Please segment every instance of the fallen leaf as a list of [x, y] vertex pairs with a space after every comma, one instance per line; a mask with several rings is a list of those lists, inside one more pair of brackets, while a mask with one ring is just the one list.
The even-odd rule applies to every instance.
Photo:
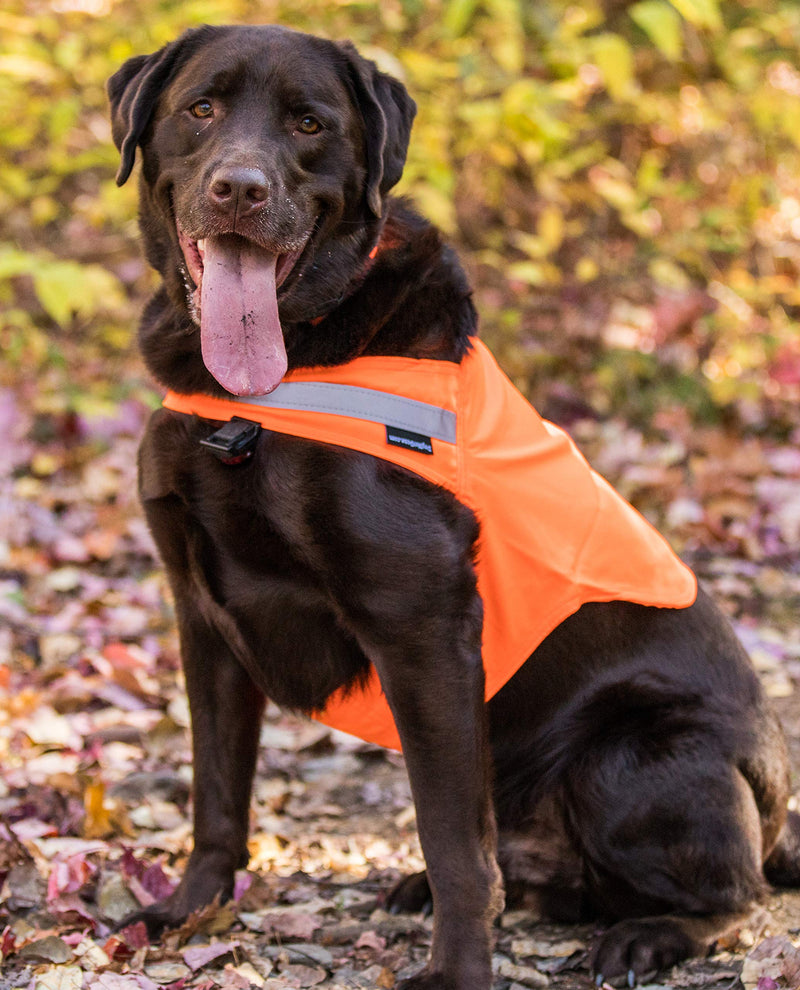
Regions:
[[192, 945], [182, 951], [183, 958], [187, 965], [194, 971], [203, 967], [213, 960], [234, 952], [240, 945], [240, 941], [233, 941], [228, 943], [214, 943], [207, 945]]
[[67, 893], [48, 901], [48, 910], [64, 922], [73, 922], [77, 919], [88, 922], [93, 929], [96, 925], [96, 920], [89, 907], [81, 898], [78, 893]]
[[83, 832], [87, 838], [99, 838], [113, 834], [115, 830], [110, 817], [110, 810], [106, 805], [106, 793], [104, 783], [100, 780], [94, 780], [87, 785], [83, 797], [86, 816], [84, 821]]
[[174, 961], [164, 960], [147, 964], [145, 967], [145, 973], [150, 979], [159, 984], [170, 984], [188, 977], [191, 971], [185, 964]]
[[97, 902], [102, 916], [115, 924], [121, 921], [139, 908], [140, 904], [129, 890], [123, 877], [118, 873], [106, 873], [102, 878], [97, 896]]
[[135, 951], [148, 949], [150, 944], [149, 936], [144, 921], [138, 921], [135, 923], [127, 926], [119, 933], [125, 944], [128, 948]]
[[29, 943], [20, 949], [18, 955], [27, 960], [60, 964], [66, 962], [73, 957], [73, 952], [60, 937], [51, 935]]
[[304, 988], [311, 987], [323, 982], [327, 977], [327, 973], [321, 969], [300, 964], [291, 964], [282, 968], [280, 972], [280, 977], [287, 987], [300, 988]]
[[37, 906], [42, 902], [47, 888], [46, 883], [33, 863], [29, 862], [12, 867], [7, 876], [3, 890], [8, 892], [5, 895], [5, 902], [9, 910], [14, 911], [29, 909]]
[[157, 984], [141, 973], [120, 974], [112, 972], [98, 973], [87, 977], [84, 984], [84, 990], [158, 990]]
[[[225, 976], [223, 985], [227, 987], [230, 974], [234, 974], [246, 982], [246, 985], [252, 985], [259, 988], [263, 986], [265, 982], [265, 976], [258, 972], [250, 962], [244, 962], [237, 966], [229, 963], [225, 967]], [[265, 974], [268, 975], [271, 970], [271, 964], [265, 963], [262, 959], [261, 964]]]
[[541, 939], [522, 938], [512, 940], [511, 945], [512, 951], [516, 957], [523, 957], [535, 956], [539, 958], [564, 958], [586, 949], [585, 943], [576, 939], [550, 941]]
[[48, 879], [47, 896], [50, 901], [64, 894], [78, 892], [96, 873], [97, 867], [89, 861], [84, 853], [77, 852], [70, 855], [56, 858], [52, 865]]
[[84, 972], [78, 966], [56, 966], [44, 972], [37, 974], [35, 982], [35, 990], [81, 990]]
[[741, 976], [741, 980], [747, 990], [764, 990], [761, 980], [773, 980], [780, 986], [782, 979], [787, 987], [795, 987], [800, 985], [800, 948], [796, 947], [785, 935], [777, 935], [766, 939], [749, 952], [744, 961]]
[[549, 985], [549, 979], [537, 970], [530, 967], [515, 964], [505, 959], [501, 959], [497, 964], [495, 971], [498, 975], [514, 981], [521, 984], [526, 987], [535, 988], [545, 987]]
[[141, 884], [143, 888], [157, 900], [162, 900], [169, 896], [174, 890], [176, 886], [176, 882], [168, 877], [160, 865], [156, 863], [146, 868], [141, 876]]
[[318, 915], [296, 911], [271, 911], [262, 915], [262, 930], [283, 938], [310, 939], [315, 931], [323, 927], [323, 921]]
[[70, 722], [67, 718], [55, 712], [51, 707], [44, 705], [35, 712], [30, 720], [25, 724], [25, 732], [34, 744], [50, 747], [54, 746], [77, 750], [82, 749], [82, 741], [79, 735], [74, 731]]
[[91, 938], [83, 938], [74, 948], [74, 954], [80, 961], [81, 965], [84, 970], [93, 971], [104, 969], [110, 964], [111, 960], [110, 956]]
[[0, 964], [4, 958], [16, 951], [17, 941], [9, 925], [0, 934]]
[[[224, 970], [224, 975], [222, 978], [222, 986], [227, 990], [251, 990], [253, 985], [260, 987], [264, 986], [268, 982], [263, 978], [259, 977], [254, 981], [247, 970], [243, 972], [238, 969], [227, 965]], [[281, 984], [281, 988], [286, 985]]]
[[360, 935], [353, 948], [367, 948], [376, 951], [383, 951], [386, 947], [386, 939], [373, 931], [365, 931]]

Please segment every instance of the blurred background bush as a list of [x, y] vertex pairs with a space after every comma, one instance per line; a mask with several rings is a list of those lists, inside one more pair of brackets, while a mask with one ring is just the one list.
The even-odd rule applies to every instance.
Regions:
[[118, 190], [103, 83], [128, 56], [157, 49], [185, 28], [205, 22], [277, 22], [337, 39], [350, 38], [384, 69], [403, 78], [420, 106], [401, 189], [456, 242], [475, 285], [483, 333], [511, 375], [547, 415], [564, 422], [620, 416], [642, 429], [663, 429], [677, 417], [788, 439], [800, 393], [800, 70], [800, 5], [794, 0], [423, 0], [183, 0], [7, 0], [0, 15], [0, 336], [1, 384], [35, 379], [39, 400], [76, 413], [152, 393], [131, 347], [138, 311], [154, 283], [136, 246], [136, 182]]

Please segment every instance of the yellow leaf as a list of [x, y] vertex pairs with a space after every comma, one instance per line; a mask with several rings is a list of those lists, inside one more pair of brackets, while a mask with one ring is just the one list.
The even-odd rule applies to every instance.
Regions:
[[47, 452], [41, 451], [35, 454], [31, 462], [31, 471], [36, 477], [43, 478], [48, 477], [56, 473], [63, 465], [63, 458]]
[[594, 280], [599, 275], [599, 269], [597, 264], [591, 257], [585, 256], [580, 258], [575, 267], [575, 274], [579, 281], [584, 282], [589, 282]]
[[468, 28], [477, 8], [477, 0], [449, 0], [446, 6], [444, 17], [444, 25], [447, 32], [452, 35], [460, 37]]
[[564, 217], [559, 207], [554, 204], [550, 204], [543, 209], [537, 224], [537, 232], [547, 251], [551, 252], [559, 248], [564, 238], [565, 228]]
[[507, 272], [510, 279], [524, 282], [528, 284], [537, 286], [545, 284], [546, 280], [543, 266], [534, 262], [525, 261], [527, 262], [516, 262], [510, 266]]
[[629, 211], [635, 209], [639, 204], [639, 197], [631, 182], [630, 176], [625, 167], [613, 160], [609, 160], [602, 165], [593, 166], [589, 171], [589, 180], [591, 185], [605, 201], [620, 211]]
[[57, 73], [51, 65], [34, 57], [20, 54], [0, 55], [0, 75], [5, 75], [26, 81], [41, 83], [53, 83], [57, 78]]
[[105, 788], [102, 781], [95, 781], [88, 784], [84, 792], [84, 800], [85, 818], [83, 828], [84, 836], [88, 838], [98, 838], [108, 835], [114, 831], [108, 811], [105, 806]]
[[634, 78], [634, 63], [632, 50], [626, 41], [619, 35], [608, 32], [592, 37], [592, 51], [595, 63], [602, 74], [609, 93], [614, 99], [621, 99], [632, 94]]
[[648, 267], [651, 276], [659, 285], [676, 290], [686, 291], [691, 286], [691, 280], [684, 270], [679, 267], [674, 261], [666, 257], [660, 257], [652, 260]]
[[714, 30], [722, 28], [723, 24], [719, 6], [718, 0], [669, 0], [672, 4], [684, 18], [695, 26]]
[[680, 17], [676, 10], [664, 0], [642, 0], [629, 9], [629, 14], [634, 21], [646, 34], [667, 59], [674, 61], [680, 58], [683, 48], [682, 26]]
[[78, 966], [52, 966], [52, 967], [36, 975], [34, 986], [36, 990], [80, 990], [83, 982], [83, 970]]

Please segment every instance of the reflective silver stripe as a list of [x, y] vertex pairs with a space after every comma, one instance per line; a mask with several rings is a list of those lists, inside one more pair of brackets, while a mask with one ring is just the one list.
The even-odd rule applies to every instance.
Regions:
[[396, 427], [450, 443], [456, 443], [456, 412], [427, 403], [369, 388], [322, 382], [284, 382], [266, 396], [243, 396], [231, 397], [237, 402], [259, 407], [317, 412], [350, 417]]

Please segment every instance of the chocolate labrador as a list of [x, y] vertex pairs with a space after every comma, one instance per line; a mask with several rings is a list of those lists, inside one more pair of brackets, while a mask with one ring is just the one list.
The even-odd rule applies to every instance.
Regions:
[[[402, 173], [415, 107], [404, 87], [352, 48], [276, 26], [195, 28], [154, 54], [130, 58], [109, 81], [114, 139], [121, 153], [120, 185], [128, 178], [141, 149], [141, 230], [148, 259], [164, 281], [147, 306], [140, 329], [141, 350], [154, 379], [179, 396], [237, 397], [241, 416], [159, 409], [152, 417], [140, 450], [140, 495], [174, 592], [192, 722], [194, 757], [194, 849], [176, 892], [141, 913], [153, 934], [232, 889], [234, 871], [247, 863], [248, 808], [265, 697], [299, 712], [322, 712], [333, 698], [357, 698], [374, 676], [391, 711], [410, 775], [427, 872], [403, 881], [388, 897], [393, 910], [433, 908], [433, 943], [428, 967], [404, 987], [485, 990], [491, 986], [491, 928], [507, 894], [558, 919], [600, 916], [614, 922], [592, 950], [597, 975], [630, 980], [704, 950], [764, 894], [767, 882], [800, 882], [799, 818], [787, 814], [788, 774], [784, 740], [747, 658], [724, 619], [702, 591], [677, 607], [587, 595], [541, 635], [528, 659], [486, 703], [481, 645], [484, 598], [476, 580], [484, 522], [462, 498], [401, 462], [252, 423], [244, 406], [312, 367], [336, 375], [356, 363], [389, 358], [450, 373], [479, 352], [470, 289], [455, 257], [432, 226], [389, 192]], [[538, 623], [544, 603], [531, 595], [500, 624], [513, 630]], [[424, 461], [433, 442], [411, 430], [392, 441]], [[572, 537], [543, 525], [553, 554]]]

